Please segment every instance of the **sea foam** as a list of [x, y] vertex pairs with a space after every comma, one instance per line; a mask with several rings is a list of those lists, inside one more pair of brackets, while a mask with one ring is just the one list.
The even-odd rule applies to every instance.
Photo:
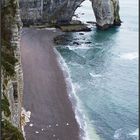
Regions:
[[74, 83], [73, 85], [72, 81], [70, 74], [70, 71], [65, 61], [58, 51], [54, 48], [54, 51], [57, 57], [58, 63], [59, 61], [59, 66], [62, 70], [65, 77], [67, 88], [67, 92], [68, 90], [69, 97], [73, 105], [74, 106], [72, 106], [75, 113], [75, 117], [78, 123], [81, 130], [81, 134], [80, 135], [82, 140], [92, 140], [90, 139], [98, 140], [100, 139], [98, 135], [97, 135], [95, 130], [92, 125], [92, 127], [87, 127], [90, 125], [91, 125], [89, 120], [88, 122], [88, 118], [84, 115], [82, 107], [82, 104], [79, 98], [76, 94], [77, 87], [79, 90], [79, 85], [75, 85], [74, 87]]
[[86, 50], [91, 49], [91, 47], [84, 44], [79, 45], [81, 46], [73, 46], [67, 45], [66, 47], [70, 49], [68, 50], [78, 50], [76, 49]]
[[138, 128], [134, 131], [130, 133], [126, 133], [126, 131], [124, 129], [120, 128], [121, 129], [117, 129], [115, 132], [114, 137], [115, 140], [119, 140], [123, 138], [120, 137], [124, 137], [123, 136], [128, 138], [132, 138], [138, 140], [139, 139], [139, 135], [138, 135], [139, 133], [139, 129]]
[[133, 132], [128, 134], [131, 136], [135, 136], [137, 140], [139, 139], [139, 128], [138, 128]]
[[122, 58], [128, 60], [132, 60], [138, 58], [138, 52], [134, 52], [130, 53], [125, 53], [120, 56]]
[[102, 77], [102, 75], [98, 74], [96, 74], [90, 73], [90, 76], [94, 78]]

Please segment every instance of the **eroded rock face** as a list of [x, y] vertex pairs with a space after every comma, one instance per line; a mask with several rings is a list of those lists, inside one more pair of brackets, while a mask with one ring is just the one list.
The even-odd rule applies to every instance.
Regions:
[[37, 23], [35, 24], [42, 23], [46, 23], [46, 22], [58, 24], [59, 23], [69, 23], [71, 21], [72, 17], [73, 16], [75, 11], [80, 5], [84, 0], [30, 0], [30, 2], [27, 0], [20, 0], [21, 17], [24, 24], [30, 24]]
[[[62, 23], [68, 23], [70, 22], [75, 11], [81, 4], [81, 3], [86, 0], [29, 0], [31, 1], [25, 0], [20, 0], [21, 17], [24, 24], [25, 25], [35, 24], [42, 23], [47, 23], [45, 22], [57, 24]], [[119, 1], [117, 0], [90, 0], [92, 4], [93, 9], [95, 14], [98, 27], [104, 28], [108, 28], [110, 25], [114, 25], [114, 22], [117, 26], [118, 25], [120, 24], [119, 9]]]
[[113, 25], [120, 25], [121, 23], [119, 15], [119, 1], [117, 0], [91, 0], [93, 9], [95, 14], [97, 25], [100, 28], [105, 29]]
[[2, 62], [1, 69], [1, 83], [2, 111], [2, 118], [3, 122], [2, 131], [2, 135], [3, 139], [15, 139], [24, 140], [23, 136], [21, 132], [21, 109], [22, 105], [23, 85], [23, 79], [21, 63], [20, 46], [20, 33], [22, 26], [19, 10], [19, 5], [17, 0], [2, 0], [2, 8], [1, 6], [2, 15], [1, 13], [2, 18], [1, 22], [2, 28], [1, 26], [2, 33], [1, 31], [2, 35], [1, 41], [2, 39], [1, 54], [1, 58]]

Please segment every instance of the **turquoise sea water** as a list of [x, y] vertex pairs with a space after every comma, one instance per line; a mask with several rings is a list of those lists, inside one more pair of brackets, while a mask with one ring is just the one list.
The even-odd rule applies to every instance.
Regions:
[[[121, 27], [117, 28], [113, 28], [106, 31], [100, 31], [93, 27], [91, 32], [87, 32], [82, 35], [78, 33], [68, 33], [67, 37], [70, 41], [64, 45], [58, 46], [57, 50], [61, 55], [67, 65], [76, 97], [77, 101], [77, 106], [81, 114], [82, 114], [81, 119], [83, 123], [86, 134], [86, 139], [93, 140], [101, 139], [100, 140], [138, 140], [138, 2], [135, 0], [120, 0], [120, 15], [123, 22]], [[89, 1], [85, 1], [82, 5], [76, 12], [79, 16], [82, 21], [95, 21], [94, 15]], [[81, 45], [74, 45], [73, 42], [77, 42]]]

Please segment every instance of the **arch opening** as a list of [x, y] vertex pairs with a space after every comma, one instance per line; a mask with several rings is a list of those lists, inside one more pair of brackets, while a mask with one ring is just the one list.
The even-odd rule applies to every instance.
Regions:
[[79, 7], [74, 11], [74, 16], [73, 14], [72, 20], [78, 20], [84, 23], [95, 23], [96, 21], [94, 13], [92, 6], [92, 4], [90, 0], [86, 0], [84, 1], [83, 1]]

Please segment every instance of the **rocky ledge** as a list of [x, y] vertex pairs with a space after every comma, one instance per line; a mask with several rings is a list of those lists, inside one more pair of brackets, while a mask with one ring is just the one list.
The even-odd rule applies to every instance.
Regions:
[[76, 20], [71, 21], [69, 24], [67, 24], [57, 25], [58, 29], [59, 28], [64, 32], [77, 32], [82, 31], [86, 32], [91, 31], [91, 27], [90, 29], [87, 24], [81, 23], [83, 22]]

